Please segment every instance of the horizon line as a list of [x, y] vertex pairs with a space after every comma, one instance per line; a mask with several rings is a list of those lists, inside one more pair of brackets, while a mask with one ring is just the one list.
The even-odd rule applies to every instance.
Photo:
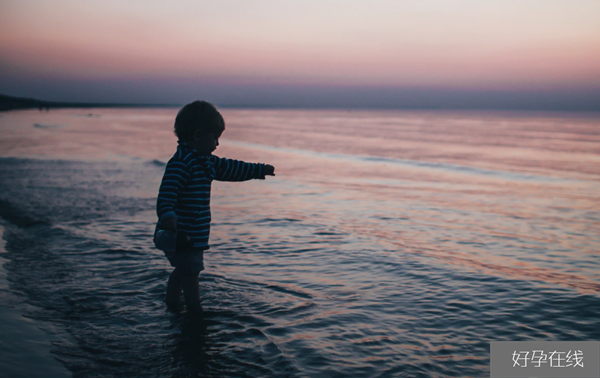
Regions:
[[[497, 111], [520, 112], [558, 112], [581, 113], [600, 113], [600, 108], [592, 109], [585, 109], [561, 108], [546, 106], [535, 107], [531, 106], [515, 107], [498, 106], [496, 107], [486, 106], [452, 105], [454, 106], [434, 105], [412, 106], [394, 106], [384, 105], [378, 106], [368, 105], [362, 106], [350, 105], [346, 106], [334, 105], [314, 105], [310, 106], [300, 105], [268, 104], [219, 103], [214, 102], [219, 108], [234, 109], [259, 109], [322, 110], [410, 110], [437, 111]], [[0, 111], [39, 109], [54, 109], [77, 108], [81, 109], [102, 108], [180, 108], [186, 103], [124, 103], [94, 102], [59, 101], [49, 101], [26, 97], [13, 96], [0, 93]]]

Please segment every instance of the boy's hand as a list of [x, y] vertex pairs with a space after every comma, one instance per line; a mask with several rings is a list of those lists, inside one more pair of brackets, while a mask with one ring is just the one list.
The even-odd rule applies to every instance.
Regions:
[[161, 225], [162, 229], [167, 230], [175, 231], [177, 228], [177, 222], [176, 218], [172, 218], [165, 220]]
[[265, 176], [275, 176], [274, 170], [275, 170], [274, 166], [267, 164], [265, 164], [264, 167], [264, 172]]

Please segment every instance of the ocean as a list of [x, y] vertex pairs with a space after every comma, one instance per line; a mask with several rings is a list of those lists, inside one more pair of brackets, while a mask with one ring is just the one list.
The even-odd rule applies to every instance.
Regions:
[[[573, 340], [600, 340], [600, 113], [526, 113], [520, 112], [221, 109], [227, 126], [215, 155], [276, 166], [276, 176], [261, 180], [213, 183], [211, 249], [205, 253], [205, 269], [199, 276], [204, 315], [200, 318], [167, 311], [164, 302], [167, 278], [172, 270], [163, 253], [152, 246], [157, 191], [167, 162], [177, 148], [172, 129], [177, 109], [66, 109], [41, 112], [32, 110], [0, 113], [0, 224], [4, 229], [4, 290], [19, 300], [7, 301], [3, 294], [3, 305], [37, 324], [48, 337], [47, 352], [75, 377], [489, 377], [490, 341]], [[0, 357], [0, 369], [9, 361]], [[19, 344], [19, 338], [3, 342]]]

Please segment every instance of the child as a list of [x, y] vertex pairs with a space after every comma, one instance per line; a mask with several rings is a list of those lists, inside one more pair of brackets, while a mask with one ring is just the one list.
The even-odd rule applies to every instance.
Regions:
[[[155, 233], [155, 243], [158, 248], [164, 250], [171, 265], [175, 268], [168, 279], [166, 302], [169, 309], [177, 310], [182, 289], [186, 306], [189, 312], [201, 311], [198, 276], [200, 271], [204, 269], [203, 252], [210, 248], [208, 243], [211, 219], [210, 206], [210, 194], [212, 180], [229, 181], [244, 181], [252, 179], [264, 179], [266, 175], [274, 176], [274, 167], [270, 165], [249, 163], [218, 157], [211, 154], [218, 145], [218, 140], [225, 128], [223, 117], [212, 104], [204, 101], [195, 101], [183, 107], [176, 116], [174, 131], [178, 138], [178, 147], [176, 152], [167, 164], [160, 188], [157, 203], [157, 212], [159, 219]], [[164, 246], [165, 240], [171, 240], [172, 248]]]

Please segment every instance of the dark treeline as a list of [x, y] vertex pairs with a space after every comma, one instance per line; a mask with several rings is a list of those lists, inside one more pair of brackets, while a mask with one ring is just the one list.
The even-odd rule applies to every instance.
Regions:
[[29, 98], [16, 97], [0, 94], [0, 111], [5, 111], [23, 109], [33, 109], [46, 110], [60, 108], [110, 108], [119, 107], [123, 108], [132, 107], [153, 107], [172, 106], [174, 105], [162, 104], [158, 105], [136, 104], [99, 103], [73, 102], [58, 102], [46, 101]]

